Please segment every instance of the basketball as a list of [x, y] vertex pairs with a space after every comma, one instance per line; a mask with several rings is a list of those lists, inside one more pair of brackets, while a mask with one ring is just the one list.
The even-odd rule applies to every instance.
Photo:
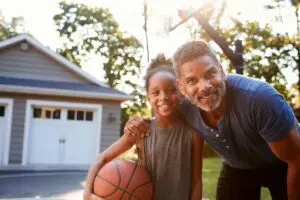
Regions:
[[101, 168], [96, 177], [94, 183], [94, 194], [106, 200], [152, 200], [152, 184], [151, 177], [147, 170], [143, 167], [139, 166], [137, 163], [126, 160], [113, 160], [105, 165]]

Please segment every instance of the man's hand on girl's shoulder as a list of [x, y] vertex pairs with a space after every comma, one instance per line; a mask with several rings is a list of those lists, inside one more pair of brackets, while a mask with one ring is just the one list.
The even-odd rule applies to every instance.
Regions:
[[150, 124], [150, 119], [146, 117], [132, 116], [134, 117], [130, 117], [130, 118], [127, 122], [124, 128], [124, 134], [128, 134], [133, 136], [137, 136], [135, 135], [142, 137], [148, 136], [150, 133], [150, 129], [149, 122]]

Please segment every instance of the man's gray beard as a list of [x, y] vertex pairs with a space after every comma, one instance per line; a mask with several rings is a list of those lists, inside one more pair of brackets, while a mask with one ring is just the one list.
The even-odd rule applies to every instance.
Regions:
[[212, 107], [205, 107], [200, 105], [189, 97], [187, 96], [186, 96], [189, 101], [193, 104], [195, 105], [202, 110], [206, 112], [210, 112], [213, 111], [219, 107], [222, 101], [222, 100], [226, 93], [226, 82], [224, 81], [223, 80], [221, 88], [216, 89], [219, 91], [216, 93], [220, 94], [217, 96], [219, 97], [213, 105]]

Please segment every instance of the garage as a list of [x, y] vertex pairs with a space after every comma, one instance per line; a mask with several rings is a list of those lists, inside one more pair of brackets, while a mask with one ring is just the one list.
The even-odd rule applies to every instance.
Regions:
[[100, 127], [101, 121], [102, 109], [101, 105], [81, 104], [66, 102], [60, 102], [38, 101], [28, 100], [26, 112], [28, 121], [26, 123], [25, 135], [26, 139], [24, 144], [26, 144], [25, 155], [23, 162], [24, 164], [59, 165], [89, 165], [95, 158], [100, 147], [100, 139], [101, 131]]

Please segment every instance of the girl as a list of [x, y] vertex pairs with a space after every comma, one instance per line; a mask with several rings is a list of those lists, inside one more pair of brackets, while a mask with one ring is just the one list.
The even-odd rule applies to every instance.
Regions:
[[105, 164], [131, 148], [136, 143], [140, 162], [151, 174], [154, 191], [154, 200], [200, 200], [202, 196], [202, 155], [203, 143], [198, 133], [186, 125], [181, 119], [179, 115], [178, 106], [181, 97], [176, 84], [176, 78], [171, 61], [166, 60], [164, 56], [159, 55], [150, 65], [145, 76], [145, 86], [147, 93], [147, 98], [155, 114], [155, 119], [150, 122], [150, 128], [151, 132], [150, 136], [143, 138], [128, 133], [128, 129], [120, 139], [99, 155], [92, 165], [88, 173], [84, 195], [84, 200], [101, 199], [92, 194], [93, 182], [97, 173]]

